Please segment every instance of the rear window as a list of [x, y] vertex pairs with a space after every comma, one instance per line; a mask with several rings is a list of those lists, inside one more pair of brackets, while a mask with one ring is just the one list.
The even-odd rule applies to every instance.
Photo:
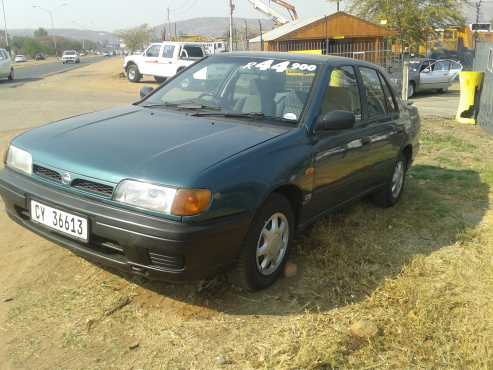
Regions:
[[181, 57], [186, 58], [200, 58], [204, 57], [203, 49], [199, 46], [192, 46], [188, 45], [183, 47]]

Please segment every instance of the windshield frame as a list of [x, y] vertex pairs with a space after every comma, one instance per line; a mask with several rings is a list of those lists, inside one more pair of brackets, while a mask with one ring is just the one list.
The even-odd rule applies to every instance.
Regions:
[[[185, 73], [191, 68], [204, 63], [212, 58], [219, 63], [225, 61], [229, 61], [233, 59], [243, 59], [246, 61], [252, 61], [252, 59], [267, 60], [273, 59], [277, 62], [287, 61], [295, 63], [312, 64], [317, 66], [311, 86], [302, 111], [299, 117], [296, 121], [289, 122], [281, 120], [275, 120], [268, 117], [257, 119], [260, 121], [270, 124], [282, 125], [288, 127], [297, 128], [306, 126], [306, 122], [310, 115], [310, 109], [316, 100], [315, 98], [327, 66], [323, 61], [312, 60], [308, 60], [303, 57], [299, 58], [295, 56], [283, 55], [271, 55], [267, 54], [264, 56], [256, 54], [250, 56], [245, 54], [238, 55], [230, 54], [223, 54], [219, 55], [209, 55], [197, 61], [167, 80], [157, 88], [137, 102], [132, 104], [143, 108], [149, 100], [169, 83], [177, 78], [182, 74]], [[163, 106], [163, 109], [167, 109], [175, 111], [178, 109], [169, 106]], [[244, 121], [252, 121], [251, 118]], [[186, 111], [182, 109], [178, 111]]]

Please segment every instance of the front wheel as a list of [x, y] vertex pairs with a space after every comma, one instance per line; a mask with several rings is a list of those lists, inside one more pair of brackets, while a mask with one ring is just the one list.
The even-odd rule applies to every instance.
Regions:
[[130, 82], [136, 83], [140, 81], [142, 77], [138, 68], [134, 63], [127, 68], [127, 77]]
[[408, 163], [406, 157], [401, 153], [395, 162], [391, 178], [387, 182], [382, 190], [377, 193], [373, 195], [373, 202], [378, 206], [385, 208], [391, 207], [398, 203], [400, 199], [404, 189], [407, 169]]
[[13, 81], [15, 78], [15, 73], [13, 68], [12, 68], [8, 77], [8, 80]]
[[294, 234], [294, 216], [291, 205], [287, 199], [281, 195], [273, 193], [257, 213], [253, 220], [248, 233], [244, 242], [242, 251], [239, 258], [237, 268], [232, 274], [233, 283], [247, 290], [253, 291], [266, 288], [273, 284], [279, 277], [282, 273], [289, 254], [290, 248]]

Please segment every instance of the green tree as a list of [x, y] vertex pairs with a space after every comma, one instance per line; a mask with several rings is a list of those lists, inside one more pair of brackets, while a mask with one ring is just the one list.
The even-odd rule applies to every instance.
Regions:
[[154, 37], [155, 32], [146, 24], [140, 26], [132, 29], [124, 30], [117, 32], [118, 37], [122, 39], [126, 46], [130, 51], [133, 51], [144, 48]]
[[439, 28], [443, 28], [452, 25], [465, 25], [465, 20], [463, 13], [463, 6], [470, 2], [467, 0], [352, 0], [350, 8], [351, 12], [363, 18], [376, 23], [385, 20], [387, 23], [387, 27], [397, 32], [402, 45], [416, 46], [425, 41], [430, 33]]
[[43, 28], [41, 28], [41, 27], [34, 31], [34, 37], [37, 38], [47, 37], [48, 36], [48, 32]]

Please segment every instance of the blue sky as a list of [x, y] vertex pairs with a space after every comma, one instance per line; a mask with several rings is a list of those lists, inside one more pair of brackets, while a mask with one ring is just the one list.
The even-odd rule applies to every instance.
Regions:
[[[146, 23], [153, 25], [164, 23], [166, 16], [166, 8], [175, 9], [171, 13], [172, 18], [178, 20], [203, 16], [228, 16], [228, 0], [86, 0], [5, 0], [8, 28], [26, 28], [49, 27], [50, 23], [48, 14], [32, 7], [35, 4], [49, 9], [53, 9], [56, 28], [84, 28], [111, 31], [118, 29], [126, 28]], [[308, 17], [334, 11], [335, 5], [324, 0], [289, 0], [292, 4], [296, 6], [301, 17]], [[262, 17], [262, 14], [253, 9], [248, 0], [235, 0], [236, 8], [235, 15], [243, 17]], [[0, 16], [0, 26], [3, 26], [3, 17]], [[65, 2], [69, 5], [61, 7], [59, 6]], [[283, 10], [274, 5], [273, 7], [282, 12]]]

